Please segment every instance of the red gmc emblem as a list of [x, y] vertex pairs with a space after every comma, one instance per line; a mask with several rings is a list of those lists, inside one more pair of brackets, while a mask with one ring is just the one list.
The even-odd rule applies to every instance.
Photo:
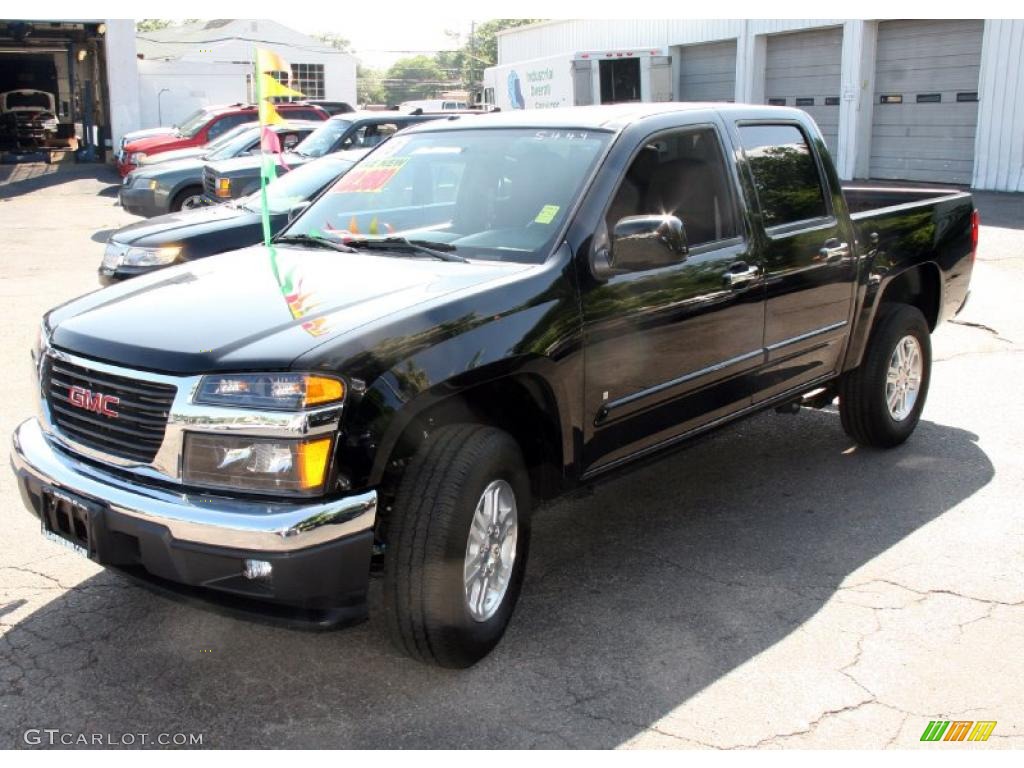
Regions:
[[119, 398], [92, 391], [79, 386], [70, 386], [69, 391], [69, 401], [73, 406], [112, 418], [118, 418], [118, 414], [112, 407], [119, 404]]

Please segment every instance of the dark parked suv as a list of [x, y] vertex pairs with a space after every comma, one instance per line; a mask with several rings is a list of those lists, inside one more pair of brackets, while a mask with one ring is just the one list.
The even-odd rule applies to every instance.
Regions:
[[[411, 115], [394, 112], [351, 112], [333, 117], [322, 124], [293, 150], [283, 154], [278, 165], [279, 175], [329, 153], [348, 150], [364, 150], [371, 149], [405, 127], [432, 120], [452, 117], [447, 115]], [[242, 158], [225, 161], [207, 163], [203, 173], [204, 191], [207, 202], [216, 203], [250, 194], [259, 186], [260, 170], [260, 158]]]
[[[119, 201], [127, 212], [140, 216], [150, 217], [206, 206], [203, 194], [203, 168], [207, 162], [225, 160], [238, 157], [251, 158], [260, 154], [260, 129], [258, 125], [244, 124], [250, 126], [236, 133], [227, 141], [210, 146], [209, 151], [199, 156], [140, 166], [125, 177], [119, 191]], [[293, 148], [323, 123], [297, 120], [271, 126], [269, 130], [274, 132], [283, 147]]]

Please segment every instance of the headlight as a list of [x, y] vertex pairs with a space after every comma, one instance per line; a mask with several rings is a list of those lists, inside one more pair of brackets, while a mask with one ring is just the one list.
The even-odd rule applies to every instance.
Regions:
[[295, 410], [338, 402], [344, 399], [345, 389], [343, 382], [336, 378], [311, 374], [293, 373], [276, 373], [272, 374], [234, 374], [205, 376], [201, 381], [193, 402], [232, 407], [255, 408], [278, 410]]
[[142, 152], [136, 152], [130, 154], [128, 158], [129, 164], [138, 164], [147, 157], [146, 153]]
[[114, 269], [121, 265], [134, 266], [158, 266], [172, 263], [181, 252], [181, 247], [161, 247], [157, 248], [131, 247], [112, 242], [108, 242], [104, 255], [102, 266], [108, 269]]
[[332, 438], [328, 436], [305, 440], [274, 439], [192, 433], [186, 435], [184, 455], [184, 479], [186, 483], [200, 487], [233, 489], [254, 492], [316, 495], [323, 491], [331, 450]]
[[127, 247], [113, 241], [108, 241], [105, 250], [102, 262], [102, 268], [112, 270], [119, 266], [123, 263], [123, 257]]
[[154, 190], [157, 188], [158, 184], [157, 180], [153, 179], [148, 182], [148, 187], [150, 190]]
[[217, 197], [231, 197], [231, 179], [227, 178], [217, 178], [215, 186]]

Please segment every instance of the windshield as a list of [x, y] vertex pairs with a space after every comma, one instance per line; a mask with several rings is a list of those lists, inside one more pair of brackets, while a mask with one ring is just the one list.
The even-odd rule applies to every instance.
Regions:
[[286, 234], [333, 238], [341, 241], [375, 235], [400, 237], [452, 246], [461, 257], [538, 263], [544, 260], [556, 235], [594, 165], [611, 138], [609, 132], [563, 129], [466, 129], [396, 136], [348, 172], [296, 220]]
[[312, 157], [320, 157], [332, 151], [335, 145], [351, 125], [351, 121], [331, 119], [326, 121], [298, 145], [294, 151], [299, 154]]
[[220, 139], [207, 145], [204, 154], [204, 160], [223, 160], [236, 157], [250, 149], [259, 149], [259, 128], [250, 123], [233, 129]]
[[178, 133], [185, 137], [190, 138], [198, 133], [209, 120], [209, 116], [204, 110], [200, 110], [194, 113], [181, 124], [177, 128]]
[[51, 101], [51, 96], [45, 92], [37, 91], [16, 91], [7, 93], [5, 101], [7, 109], [22, 108], [38, 108], [44, 110], [52, 110]]
[[[249, 122], [236, 126], [220, 136], [202, 146], [204, 155], [208, 156], [226, 146], [233, 143], [242, 135], [258, 127], [258, 123], [254, 122]], [[253, 134], [257, 139], [259, 132]]]
[[[351, 161], [328, 157], [301, 166], [283, 176], [279, 177], [267, 185], [267, 196], [269, 212], [273, 215], [287, 213], [297, 204], [307, 201], [332, 180], [352, 167], [354, 163]], [[242, 207], [253, 212], [260, 212], [260, 193], [257, 192], [241, 201]]]

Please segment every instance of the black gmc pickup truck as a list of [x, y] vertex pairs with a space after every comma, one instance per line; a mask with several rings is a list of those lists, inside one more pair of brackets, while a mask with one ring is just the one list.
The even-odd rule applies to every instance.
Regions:
[[907, 439], [917, 425], [930, 383], [930, 332], [966, 301], [979, 225], [970, 195], [956, 190], [842, 189], [817, 127], [801, 110], [742, 105], [630, 104], [507, 113], [416, 126], [380, 146], [321, 194], [273, 243], [174, 267], [78, 298], [45, 315], [35, 356], [41, 412], [15, 430], [12, 459], [26, 505], [41, 519], [44, 534], [92, 558], [172, 588], [324, 623], [362, 618], [371, 571], [383, 575], [383, 610], [398, 646], [417, 658], [452, 667], [470, 666], [499, 642], [516, 603], [526, 564], [531, 510], [540, 503], [701, 433], [766, 408], [823, 407], [838, 398], [843, 429], [860, 445], [887, 449]]

